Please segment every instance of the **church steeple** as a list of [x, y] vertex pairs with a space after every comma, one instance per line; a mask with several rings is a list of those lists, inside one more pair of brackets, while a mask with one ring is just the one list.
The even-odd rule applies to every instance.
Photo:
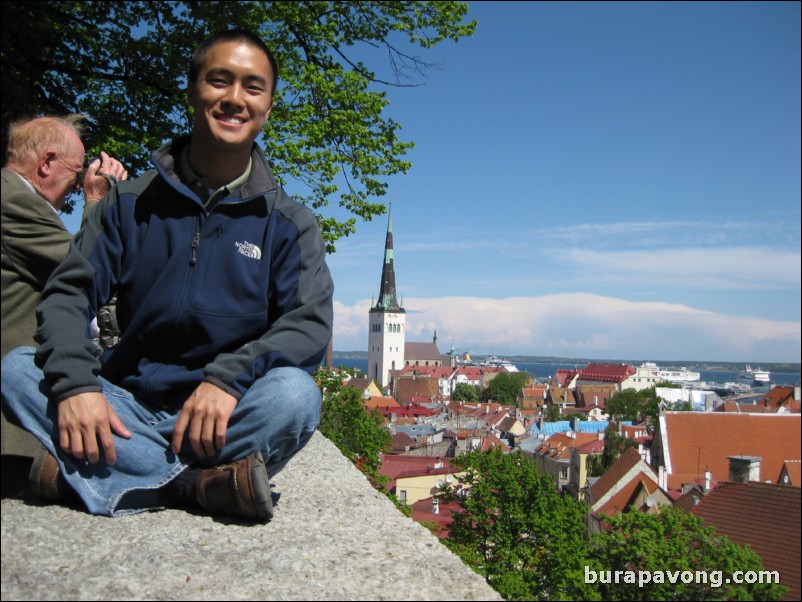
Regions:
[[388, 224], [381, 284], [378, 300], [369, 310], [369, 330], [368, 377], [374, 379], [381, 388], [391, 387], [396, 373], [405, 366], [405, 311], [397, 298], [394, 266], [392, 222], [390, 213]]
[[388, 224], [385, 247], [384, 260], [378, 300], [376, 304], [370, 311], [385, 312], [406, 313], [398, 301], [396, 290], [396, 283], [394, 267], [394, 261], [393, 240], [391, 208], [388, 214]]

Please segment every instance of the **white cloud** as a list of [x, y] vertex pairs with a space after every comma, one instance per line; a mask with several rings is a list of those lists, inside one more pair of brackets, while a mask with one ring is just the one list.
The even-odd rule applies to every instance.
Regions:
[[[571, 357], [676, 359], [765, 362], [800, 362], [801, 328], [799, 322], [785, 322], [742, 316], [727, 315], [695, 309], [684, 305], [655, 302], [635, 302], [599, 295], [575, 293], [500, 299], [473, 297], [406, 298], [408, 341], [430, 341], [436, 328], [440, 350], [447, 351], [453, 342], [458, 352], [562, 356]], [[335, 302], [334, 348], [338, 350], [367, 350], [367, 331], [369, 302], [365, 300], [351, 305]]]
[[616, 274], [638, 279], [639, 284], [644, 282], [668, 284], [681, 283], [685, 286], [698, 286], [708, 288], [751, 289], [799, 288], [801, 280], [802, 257], [798, 251], [760, 247], [733, 247], [727, 248], [684, 248], [648, 250], [607, 251], [576, 249], [560, 249], [549, 253], [554, 257], [587, 271], [603, 274], [606, 279]]

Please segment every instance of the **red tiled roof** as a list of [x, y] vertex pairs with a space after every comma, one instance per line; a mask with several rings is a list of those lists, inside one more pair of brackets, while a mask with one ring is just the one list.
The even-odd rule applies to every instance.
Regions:
[[395, 477], [396, 481], [400, 479], [431, 475], [443, 475], [459, 473], [460, 469], [446, 465], [440, 468], [428, 467], [415, 469], [399, 473]]
[[410, 366], [406, 366], [396, 372], [396, 376], [399, 377], [403, 376], [406, 377], [415, 374], [437, 378], [450, 378], [456, 369], [449, 366], [418, 366], [412, 365]]
[[494, 414], [498, 412], [505, 407], [498, 403], [484, 403], [486, 404], [481, 404], [476, 408], [474, 412], [474, 416], [478, 418], [487, 415]]
[[417, 456], [386, 454], [382, 454], [381, 458], [382, 464], [379, 473], [392, 479], [405, 472], [425, 470], [427, 466], [434, 467], [438, 462], [442, 462], [444, 466], [449, 466], [449, 462], [447, 458], [432, 456]]
[[594, 435], [594, 440], [574, 447], [577, 452], [581, 454], [601, 453], [603, 451], [605, 442], [604, 439], [600, 439]]
[[462, 511], [461, 507], [457, 501], [453, 501], [446, 504], [442, 502], [439, 503], [439, 510], [437, 514], [434, 513], [433, 497], [429, 497], [418, 501], [412, 504], [412, 508], [411, 519], [417, 522], [436, 522], [440, 526], [440, 530], [436, 534], [438, 538], [444, 538], [448, 537], [448, 526], [452, 521], [452, 514]]
[[503, 419], [496, 424], [496, 428], [502, 432], [508, 432], [515, 428], [516, 424], [520, 425], [520, 422], [516, 418], [512, 416], [506, 415]]
[[692, 512], [703, 519], [705, 525], [714, 527], [719, 534], [724, 534], [732, 541], [739, 544], [747, 544], [762, 558], [765, 570], [779, 572], [781, 584], [790, 588], [783, 600], [800, 600], [800, 565], [802, 561], [800, 550], [802, 492], [800, 488], [754, 482], [746, 483], [722, 482], [707, 496], [702, 499]]
[[659, 488], [657, 482], [643, 473], [639, 473], [639, 475], [626, 484], [600, 507], [595, 510], [596, 515], [606, 514], [611, 516], [622, 512], [631, 506], [633, 499], [641, 489], [645, 489], [649, 495]]
[[727, 401], [720, 404], [712, 411], [719, 412], [750, 413], [768, 413], [773, 411], [762, 405], [747, 403], [739, 403], [731, 401]]
[[579, 375], [579, 370], [558, 369], [555, 371], [554, 380], [561, 386], [559, 387], [564, 387], [569, 384], [578, 373]]
[[466, 376], [469, 380], [476, 381], [480, 381], [485, 374], [508, 372], [505, 368], [492, 366], [462, 366], [457, 368], [456, 374]]
[[500, 448], [503, 450], [509, 450], [509, 445], [504, 441], [500, 439], [491, 433], [489, 433], [482, 439], [481, 446], [481, 450], [484, 451], [495, 448]]
[[621, 383], [637, 371], [631, 366], [626, 364], [588, 364], [585, 368], [579, 371], [579, 379], [593, 381]]
[[469, 366], [463, 366], [457, 368], [456, 374], [466, 376], [470, 380], [479, 381], [481, 377], [484, 372], [484, 368]]
[[536, 385], [521, 389], [521, 395], [526, 398], [529, 397], [542, 398], [546, 393], [548, 389], [548, 385]]
[[794, 400], [794, 387], [786, 386], [775, 386], [761, 399], [756, 403], [774, 411], [783, 406], [799, 409], [800, 405], [799, 401]]
[[570, 458], [570, 449], [578, 447], [598, 440], [596, 433], [585, 433], [577, 432], [573, 438], [564, 433], [556, 433], [547, 438], [539, 445], [535, 448], [535, 452], [541, 456], [545, 455], [553, 458], [566, 459]]
[[477, 407], [476, 405], [462, 403], [462, 402], [453, 401], [448, 404], [449, 410], [456, 414], [463, 415], [474, 414], [472, 413], [476, 411]]
[[802, 417], [798, 414], [751, 414], [704, 412], [666, 412], [660, 416], [660, 437], [655, 439], [655, 445], [660, 444], [659, 452], [665, 454], [667, 487], [676, 489], [703, 476], [706, 467], [710, 467], [714, 480], [727, 480], [729, 476], [729, 456], [756, 456], [761, 458], [759, 480], [778, 480], [784, 461], [802, 459]]
[[584, 404], [599, 403], [603, 404], [609, 399], [617, 393], [615, 383], [608, 384], [588, 384], [578, 385], [574, 396]]
[[393, 435], [392, 440], [392, 446], [393, 450], [398, 451], [404, 451], [408, 448], [415, 448], [415, 441], [411, 436], [404, 432], [398, 432]]
[[630, 446], [618, 458], [589, 489], [591, 504], [599, 500], [611, 489], [634, 467], [641, 461], [641, 457], [636, 448]]
[[621, 432], [626, 438], [633, 439], [646, 436], [647, 432], [647, 429], [645, 425], [621, 425]]
[[369, 387], [372, 382], [373, 384], [373, 379], [365, 377], [352, 377], [347, 381], [345, 382], [345, 386], [349, 388], [355, 388], [361, 391], [363, 391]]
[[400, 404], [392, 397], [371, 397], [371, 398], [363, 401], [364, 405], [366, 409], [382, 409], [401, 408]]
[[575, 394], [574, 390], [567, 388], [555, 386], [551, 386], [549, 392], [549, 397], [553, 403], [558, 404], [566, 403], [570, 405], [576, 403]]

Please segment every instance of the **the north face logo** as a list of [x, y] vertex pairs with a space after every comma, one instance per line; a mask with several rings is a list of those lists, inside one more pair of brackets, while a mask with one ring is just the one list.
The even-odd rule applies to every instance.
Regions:
[[256, 245], [246, 241], [242, 242], [235, 242], [235, 246], [237, 247], [239, 253], [247, 257], [258, 260], [261, 259], [261, 249]]

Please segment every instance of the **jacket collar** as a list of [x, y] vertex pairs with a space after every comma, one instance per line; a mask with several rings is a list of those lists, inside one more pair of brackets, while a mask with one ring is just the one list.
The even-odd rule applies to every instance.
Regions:
[[[254, 142], [251, 155], [252, 161], [250, 176], [243, 186], [229, 196], [220, 200], [220, 203], [235, 203], [249, 200], [264, 195], [268, 204], [268, 210], [272, 210], [275, 199], [275, 194], [278, 187], [271, 168], [261, 148]], [[180, 179], [178, 166], [182, 149], [188, 145], [191, 139], [191, 135], [182, 135], [164, 145], [152, 153], [151, 159], [156, 168], [167, 181], [182, 194], [191, 198], [202, 205], [203, 201]]]

